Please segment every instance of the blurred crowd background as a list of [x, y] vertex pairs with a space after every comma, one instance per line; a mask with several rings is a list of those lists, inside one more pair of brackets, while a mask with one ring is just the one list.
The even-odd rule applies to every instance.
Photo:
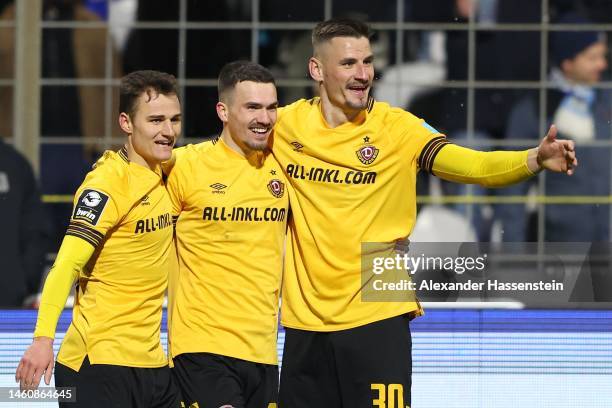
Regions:
[[[74, 192], [102, 150], [119, 148], [124, 140], [116, 123], [119, 77], [136, 69], [154, 69], [172, 73], [180, 80], [184, 116], [182, 145], [215, 137], [222, 128], [215, 114], [216, 77], [223, 64], [236, 59], [252, 59], [270, 68], [276, 76], [281, 105], [316, 95], [306, 71], [311, 51], [310, 32], [315, 23], [334, 15], [367, 20], [377, 32], [372, 40], [376, 66], [375, 98], [406, 109], [425, 120], [456, 143], [483, 150], [535, 147], [552, 122], [558, 125], [561, 137], [577, 140], [580, 168], [572, 178], [541, 174], [530, 183], [503, 190], [486, 191], [478, 187], [451, 185], [421, 174], [418, 183], [420, 215], [412, 240], [543, 242], [610, 242], [611, 222], [612, 85], [608, 46], [612, 31], [612, 0], [314, 0], [304, 1], [266, 0], [172, 0], [160, 1], [116, 0], [16, 0], [40, 4], [40, 89], [37, 134], [16, 135], [15, 119], [21, 106], [16, 106], [18, 58], [18, 3], [0, 0], [0, 221], [4, 229], [0, 237], [0, 305], [18, 307], [38, 291], [43, 272], [51, 264], [67, 225]], [[25, 138], [38, 149], [14, 149]]]

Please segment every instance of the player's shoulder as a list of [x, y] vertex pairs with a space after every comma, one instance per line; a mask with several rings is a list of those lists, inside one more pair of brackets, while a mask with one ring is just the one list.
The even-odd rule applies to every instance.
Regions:
[[378, 126], [379, 129], [385, 128], [385, 134], [389, 135], [390, 140], [402, 148], [409, 148], [413, 141], [418, 140], [424, 140], [444, 135], [430, 125], [424, 120], [409, 112], [401, 108], [394, 107], [385, 102], [375, 102], [369, 119], [373, 125]]
[[161, 165], [166, 175], [184, 173], [189, 174], [193, 166], [211, 159], [212, 153], [216, 150], [215, 148], [218, 144], [218, 138], [213, 139], [194, 144], [189, 144], [174, 149], [171, 160]]
[[216, 139], [209, 140], [194, 144], [188, 144], [179, 148], [175, 149], [173, 153], [176, 157], [176, 164], [184, 164], [188, 162], [200, 160], [210, 154], [218, 143], [218, 138], [214, 138]]
[[430, 125], [423, 119], [401, 108], [392, 106], [385, 102], [375, 102], [372, 111], [372, 121], [379, 122], [392, 133], [397, 135], [401, 135], [442, 134]]
[[373, 101], [369, 108], [371, 115], [376, 118], [379, 118], [385, 121], [395, 122], [398, 121], [419, 121], [420, 119], [411, 113], [402, 108], [398, 107], [392, 106], [386, 102], [380, 101]]
[[75, 198], [78, 203], [83, 204], [92, 208], [100, 203], [102, 208], [110, 201], [116, 204], [123, 202], [126, 196], [129, 182], [127, 152], [123, 149], [117, 152], [111, 151], [105, 151], [93, 166], [92, 170], [88, 172], [76, 193]]
[[127, 188], [129, 179], [128, 171], [129, 167], [129, 161], [127, 155], [127, 151], [124, 147], [118, 151], [105, 151], [92, 167], [92, 170], [87, 174], [81, 187], [96, 188], [102, 189], [110, 194], [115, 193], [120, 193]]
[[191, 146], [191, 150], [200, 154], [204, 154], [208, 153], [213, 149], [216, 147], [219, 142], [220, 138], [219, 137], [215, 137], [215, 138], [208, 140], [195, 144], [189, 145]]
[[279, 120], [286, 116], [296, 115], [300, 115], [313, 109], [317, 109], [320, 102], [319, 97], [315, 97], [310, 99], [300, 99], [288, 105], [278, 108], [278, 118]]

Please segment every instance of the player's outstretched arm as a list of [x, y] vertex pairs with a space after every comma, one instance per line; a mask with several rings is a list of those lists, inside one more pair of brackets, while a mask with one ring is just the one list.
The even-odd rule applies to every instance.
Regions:
[[433, 174], [445, 180], [471, 184], [477, 184], [487, 187], [505, 187], [526, 180], [542, 169], [558, 172], [564, 172], [571, 176], [578, 163], [572, 141], [556, 139], [556, 127], [552, 126], [547, 135], [542, 141], [538, 147], [523, 151], [501, 151], [483, 152], [451, 144], [445, 144], [439, 151], [435, 157], [431, 170]]
[[82, 239], [72, 236], [66, 236], [63, 241], [54, 264], [45, 282], [41, 300], [33, 342], [25, 352], [17, 367], [15, 378], [20, 384], [20, 389], [37, 389], [43, 374], [46, 385], [50, 384], [54, 364], [53, 341], [58, 320], [64, 307], [72, 285], [81, 270], [87, 263], [94, 251], [94, 247]]

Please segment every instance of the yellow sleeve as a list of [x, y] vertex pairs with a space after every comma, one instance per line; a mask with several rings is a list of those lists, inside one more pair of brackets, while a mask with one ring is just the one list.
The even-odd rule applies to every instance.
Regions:
[[54, 338], [57, 324], [60, 315], [64, 307], [72, 285], [77, 278], [81, 270], [87, 263], [94, 252], [95, 248], [87, 241], [74, 236], [66, 235], [63, 241], [54, 264], [45, 282], [43, 291], [35, 330], [34, 337], [38, 337], [42, 336]]
[[503, 187], [523, 181], [534, 175], [527, 166], [527, 159], [528, 151], [502, 151], [482, 152], [448, 143], [441, 147], [433, 159], [432, 173], [445, 180], [470, 184], [477, 184], [487, 187]]

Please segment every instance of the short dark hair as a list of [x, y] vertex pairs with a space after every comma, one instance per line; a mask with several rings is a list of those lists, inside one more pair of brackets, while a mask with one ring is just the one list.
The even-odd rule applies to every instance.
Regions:
[[234, 88], [239, 82], [248, 81], [259, 83], [271, 83], [275, 85], [275, 81], [271, 72], [266, 68], [259, 64], [250, 61], [242, 60], [231, 62], [223, 66], [219, 74], [218, 81], [218, 94], [220, 99], [226, 91]]
[[344, 18], [334, 18], [318, 23], [313, 30], [312, 35], [312, 42], [313, 48], [336, 37], [346, 37], [359, 38], [364, 37], [369, 40], [372, 36], [372, 32], [368, 24], [359, 20]]
[[152, 93], [167, 95], [175, 95], [179, 97], [178, 85], [176, 79], [173, 75], [163, 72], [151, 70], [139, 70], [131, 73], [121, 78], [120, 85], [120, 90], [119, 113], [126, 112], [131, 118], [135, 114], [138, 98], [145, 92], [151, 100]]

